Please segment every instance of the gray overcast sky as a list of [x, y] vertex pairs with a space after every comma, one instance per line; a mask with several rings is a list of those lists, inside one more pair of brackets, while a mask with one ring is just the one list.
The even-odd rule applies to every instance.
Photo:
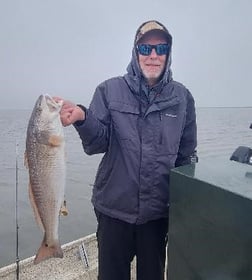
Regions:
[[135, 31], [142, 22], [151, 19], [156, 19], [165, 24], [173, 36], [173, 58], [172, 67], [174, 79], [183, 83], [194, 95], [197, 106], [252, 106], [251, 82], [252, 48], [252, 0], [213, 0], [209, 1], [199, 0], [114, 0], [98, 1], [76, 0], [0, 0], [0, 91], [1, 97], [0, 108], [13, 108], [28, 109], [33, 106], [38, 95], [46, 93], [64, 97], [78, 103], [89, 104], [96, 86], [105, 79], [115, 76], [124, 74], [131, 57], [131, 53]]

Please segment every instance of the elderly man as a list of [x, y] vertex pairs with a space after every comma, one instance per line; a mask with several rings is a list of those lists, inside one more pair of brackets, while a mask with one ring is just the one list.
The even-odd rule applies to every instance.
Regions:
[[171, 168], [190, 163], [195, 156], [196, 142], [196, 121], [194, 100], [187, 88], [172, 79], [171, 64], [171, 56], [172, 38], [165, 26], [156, 21], [152, 20], [142, 24], [136, 32], [131, 61], [124, 76], [115, 77], [103, 82], [97, 87], [89, 108], [65, 100], [61, 113], [61, 119], [64, 126], [73, 124], [80, 136], [84, 150], [88, 154], [105, 153], [98, 169], [94, 186], [92, 199], [98, 223], [97, 232], [99, 259], [99, 280], [130, 280], [130, 263], [136, 255], [137, 273], [137, 280], [164, 280], [165, 256], [165, 251], [168, 229], [169, 197], [169, 172]]

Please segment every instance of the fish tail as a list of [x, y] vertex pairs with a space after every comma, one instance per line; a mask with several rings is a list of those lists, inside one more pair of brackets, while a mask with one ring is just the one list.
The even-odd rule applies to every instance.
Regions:
[[47, 245], [45, 241], [45, 236], [44, 239], [40, 247], [34, 260], [34, 264], [38, 264], [38, 263], [47, 259], [55, 257], [56, 258], [63, 258], [63, 252], [59, 242], [57, 241], [53, 244], [49, 246]]

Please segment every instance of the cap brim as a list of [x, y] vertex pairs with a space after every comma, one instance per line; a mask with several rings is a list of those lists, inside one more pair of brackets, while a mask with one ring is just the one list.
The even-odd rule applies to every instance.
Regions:
[[171, 41], [171, 39], [168, 33], [163, 30], [157, 29], [153, 29], [148, 31], [139, 38], [136, 43], [138, 43], [145, 40], [155, 37], [156, 38], [163, 39], [167, 41], [167, 43], [170, 43]]

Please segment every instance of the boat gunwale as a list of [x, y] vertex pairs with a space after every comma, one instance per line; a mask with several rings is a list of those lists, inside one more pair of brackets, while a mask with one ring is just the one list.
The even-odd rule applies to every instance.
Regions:
[[[62, 248], [63, 252], [67, 252], [75, 248], [80, 244], [84, 242], [86, 243], [84, 244], [88, 244], [92, 242], [96, 241], [96, 234], [94, 233], [88, 235], [72, 241], [64, 244], [63, 243]], [[1, 267], [0, 268], [0, 277], [4, 277], [9, 276], [7, 275], [13, 273], [16, 271], [17, 267], [17, 263], [11, 263], [11, 264]], [[19, 261], [19, 265], [20, 269], [23, 269], [31, 265], [32, 264], [33, 266], [33, 261], [35, 257], [35, 255], [32, 256]]]

